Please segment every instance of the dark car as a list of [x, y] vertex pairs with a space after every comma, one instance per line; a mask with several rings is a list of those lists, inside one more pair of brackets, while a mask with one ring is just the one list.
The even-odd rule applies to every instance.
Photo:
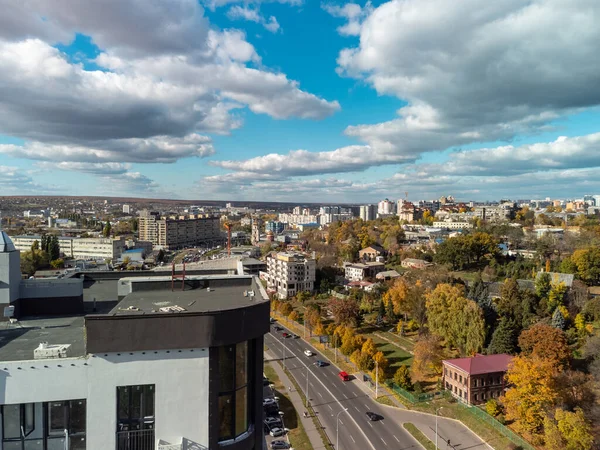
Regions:
[[295, 334], [292, 335], [293, 339], [299, 339], [299, 336]]
[[274, 330], [277, 331], [282, 331], [283, 329], [282, 327], [278, 326], [274, 326]]
[[383, 419], [383, 417], [373, 412], [369, 411], [367, 411], [366, 414], [367, 416], [370, 421], [377, 421]]
[[290, 448], [288, 443], [282, 440], [275, 440], [271, 442], [271, 449], [275, 450], [284, 449], [288, 449]]
[[268, 426], [270, 427], [268, 428], [281, 427], [282, 427], [282, 423], [279, 417], [266, 417], [264, 420], [264, 424]]
[[320, 367], [324, 367], [328, 365], [328, 363], [324, 361], [320, 360], [317, 360], [316, 363], [317, 366]]
[[270, 380], [266, 377], [263, 376], [263, 385], [266, 386], [270, 384]]

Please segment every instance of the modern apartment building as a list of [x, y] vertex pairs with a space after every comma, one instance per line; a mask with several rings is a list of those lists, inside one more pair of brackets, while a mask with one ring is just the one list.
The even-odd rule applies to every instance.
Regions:
[[[262, 405], [263, 335], [269, 331], [269, 302], [266, 293], [254, 276], [218, 276], [190, 276], [173, 282], [170, 276], [125, 278], [92, 283], [95, 309], [98, 294], [98, 312], [86, 315], [60, 314], [55, 311], [33, 316], [20, 316], [18, 323], [9, 323], [0, 330], [0, 375], [0, 449], [79, 450], [180, 450], [203, 449], [256, 450], [263, 448]], [[84, 297], [80, 301], [88, 312], [92, 306]], [[8, 245], [0, 246], [12, 250], [6, 254], [19, 253]], [[112, 285], [114, 292], [106, 290]]]
[[385, 271], [385, 264], [382, 262], [366, 262], [362, 263], [355, 263], [351, 264], [349, 263], [344, 266], [345, 278], [350, 281], [361, 281], [367, 278], [374, 278], [380, 272]]
[[[89, 260], [100, 259], [106, 259], [115, 260], [120, 258], [125, 248], [125, 240], [122, 238], [84, 238], [59, 236], [58, 237], [60, 252], [69, 258]], [[13, 237], [14, 244], [17, 250], [24, 251], [29, 251], [35, 241], [41, 243], [41, 235], [22, 235]]]
[[361, 207], [360, 205], [359, 215], [362, 220], [365, 221], [375, 220], [377, 213], [377, 206], [375, 205], [362, 205]]
[[207, 216], [196, 215], [163, 217], [157, 212], [142, 210], [139, 214], [139, 239], [145, 241], [150, 241], [155, 246], [166, 249], [176, 249], [203, 245], [212, 246], [224, 243], [224, 237], [220, 227], [220, 221], [218, 217], [206, 215]]
[[513, 357], [507, 354], [479, 355], [472, 357], [460, 358], [443, 361], [443, 386], [462, 402], [470, 404], [481, 404], [492, 398], [497, 398], [504, 394], [506, 387], [504, 376]]
[[276, 293], [282, 299], [295, 296], [298, 292], [305, 291], [313, 291], [314, 289], [316, 266], [315, 260], [299, 253], [282, 253], [270, 254], [267, 258], [267, 271], [263, 277], [267, 282], [267, 286], [269, 290]]

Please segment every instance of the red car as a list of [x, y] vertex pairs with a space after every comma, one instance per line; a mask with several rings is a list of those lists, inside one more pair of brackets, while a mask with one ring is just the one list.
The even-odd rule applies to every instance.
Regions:
[[285, 338], [289, 337], [290, 335], [288, 333], [284, 332], [283, 334], [282, 332], [282, 336]]
[[350, 379], [349, 375], [344, 371], [340, 372], [339, 372], [338, 376], [343, 380], [341, 381], [349, 381]]

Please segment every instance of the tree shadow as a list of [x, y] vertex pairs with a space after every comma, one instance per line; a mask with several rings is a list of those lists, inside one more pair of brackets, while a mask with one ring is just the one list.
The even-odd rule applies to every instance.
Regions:
[[298, 428], [299, 421], [298, 418], [298, 414], [291, 401], [287, 396], [276, 390], [274, 390], [274, 395], [280, 399], [278, 400], [280, 411], [284, 412], [283, 421], [284, 427], [291, 430]]

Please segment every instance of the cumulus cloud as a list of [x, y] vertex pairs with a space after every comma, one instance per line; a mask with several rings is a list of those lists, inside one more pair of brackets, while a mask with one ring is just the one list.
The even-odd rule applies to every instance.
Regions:
[[[260, 58], [241, 30], [213, 30], [197, 0], [158, 1], [149, 5], [140, 0], [98, 2], [88, 5], [81, 2], [32, 0], [27, 2], [11, 2], [4, 7], [0, 20], [0, 133], [24, 139], [27, 143], [21, 148], [3, 145], [0, 152], [34, 159], [79, 162], [169, 162], [189, 156], [208, 156], [214, 152], [210, 139], [197, 133], [215, 133], [226, 134], [242, 125], [241, 108], [248, 107], [251, 111], [281, 119], [292, 117], [321, 119], [339, 110], [339, 105], [301, 90], [298, 84], [281, 73], [270, 71], [261, 66]], [[55, 48], [57, 42], [69, 44], [77, 33], [90, 37], [101, 53], [92, 61], [72, 58]], [[274, 28], [274, 22], [265, 21], [265, 25]]]
[[270, 32], [275, 33], [281, 28], [275, 16], [270, 16], [268, 19], [263, 16], [257, 8], [252, 8], [247, 5], [242, 6], [234, 5], [228, 10], [227, 15], [231, 20], [244, 20], [260, 24]]
[[323, 3], [322, 8], [327, 12], [334, 17], [343, 18], [347, 20], [346, 24], [337, 28], [338, 33], [343, 36], [356, 36], [360, 35], [362, 21], [372, 12], [373, 8], [371, 2], [367, 1], [364, 6], [356, 3], [346, 3], [341, 5], [330, 3]]
[[54, 191], [56, 187], [39, 185], [31, 176], [19, 168], [15, 167], [0, 165], [0, 192], [4, 193], [2, 195], [11, 194], [36, 193]]

